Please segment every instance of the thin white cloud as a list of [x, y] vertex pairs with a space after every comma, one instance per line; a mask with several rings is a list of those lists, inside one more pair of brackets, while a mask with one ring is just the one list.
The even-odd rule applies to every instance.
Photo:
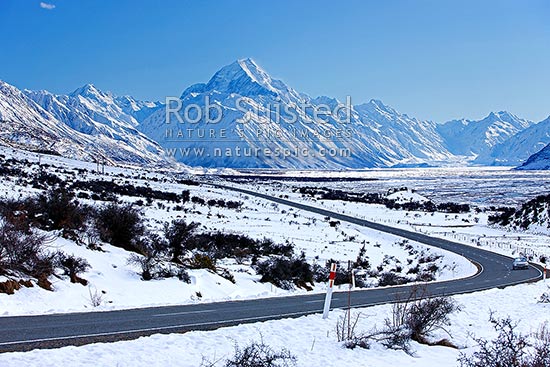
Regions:
[[46, 3], [44, 2], [40, 2], [40, 7], [47, 10], [53, 10], [56, 6], [53, 4]]

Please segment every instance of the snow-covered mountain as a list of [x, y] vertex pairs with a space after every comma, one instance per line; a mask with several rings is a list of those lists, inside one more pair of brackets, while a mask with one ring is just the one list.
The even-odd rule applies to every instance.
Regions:
[[[33, 150], [42, 150], [51, 151], [68, 157], [89, 160], [103, 159], [109, 162], [120, 162], [141, 164], [168, 165], [171, 161], [160, 146], [135, 128], [139, 122], [134, 116], [124, 111], [124, 107], [132, 108], [131, 103], [123, 104], [123, 100], [118, 100], [108, 93], [101, 92], [91, 85], [87, 85], [68, 95], [55, 95], [46, 91], [22, 91], [0, 80], [0, 123], [2, 128], [0, 138], [3, 144], [16, 146]], [[141, 110], [154, 109], [154, 105], [135, 102], [137, 107], [134, 111], [138, 115]]]
[[448, 159], [451, 155], [449, 151], [444, 147], [444, 141], [437, 131], [437, 124], [430, 121], [422, 121], [412, 118], [405, 114], [401, 114], [391, 107], [384, 104], [378, 100], [372, 100], [368, 103], [362, 104], [354, 106], [362, 123], [371, 126], [375, 126], [379, 133], [379, 138], [384, 146], [389, 146], [400, 155], [414, 161], [440, 161]]
[[378, 167], [406, 167], [464, 161], [488, 165], [517, 165], [550, 142], [550, 118], [537, 124], [504, 111], [491, 113], [480, 121], [462, 119], [439, 124], [410, 117], [377, 100], [355, 105], [326, 96], [313, 98], [295, 90], [280, 80], [274, 79], [251, 59], [242, 59], [222, 68], [206, 83], [195, 84], [185, 89], [181, 96], [172, 98], [169, 108], [182, 104], [178, 113], [170, 112], [163, 103], [139, 101], [130, 96], [118, 97], [87, 84], [67, 95], [56, 95], [46, 91], [21, 91], [6, 83], [0, 82], [1, 142], [34, 149], [51, 150], [67, 156], [91, 160], [101, 156], [109, 160], [144, 164], [165, 164], [174, 160], [194, 166], [237, 168], [267, 168], [328, 169]]
[[531, 156], [520, 166], [515, 169], [521, 170], [550, 170], [550, 144]]
[[130, 96], [122, 96], [114, 98], [114, 103], [126, 114], [131, 116], [139, 123], [147, 117], [153, 112], [158, 109], [162, 108], [164, 105], [159, 102], [153, 102], [137, 100]]
[[[452, 156], [442, 145], [442, 140], [436, 132], [434, 123], [415, 120], [401, 114], [377, 100], [346, 109], [341, 101], [328, 97], [312, 98], [291, 88], [283, 82], [272, 78], [251, 59], [243, 59], [226, 66], [220, 70], [206, 83], [196, 84], [186, 89], [180, 97], [182, 108], [179, 114], [183, 123], [178, 122], [174, 114], [167, 122], [165, 110], [156, 111], [142, 122], [137, 128], [174, 154], [176, 159], [187, 164], [214, 167], [249, 168], [253, 167], [272, 168], [357, 168], [387, 166], [399, 163], [444, 160]], [[214, 115], [222, 118], [215, 123], [207, 123], [206, 118], [198, 119], [197, 113], [186, 115], [186, 108], [197, 104], [204, 112], [208, 104], [220, 109]], [[320, 117], [315, 115], [314, 110], [327, 112]], [[198, 122], [189, 123], [197, 117]]]
[[438, 126], [437, 130], [443, 139], [448, 150], [455, 155], [470, 156], [482, 156], [488, 154], [494, 146], [504, 142], [521, 131], [533, 125], [533, 122], [518, 117], [506, 111], [492, 112], [482, 120], [469, 120], [463, 119], [450, 121]]
[[158, 105], [153, 103], [139, 102], [130, 97], [123, 97], [115, 98], [112, 94], [101, 91], [91, 84], [87, 84], [68, 95], [54, 95], [47, 91], [23, 91], [27, 96], [59, 120], [75, 130], [88, 135], [105, 135], [116, 140], [128, 141], [145, 140], [139, 144], [151, 145], [152, 141], [135, 129], [139, 122], [135, 116], [141, 117], [145, 113], [151, 113]]
[[15, 145], [26, 148], [45, 150], [54, 150], [61, 153], [66, 153], [71, 156], [80, 156], [84, 155], [84, 150], [81, 146], [74, 144], [71, 129], [57, 120], [49, 113], [35, 103], [18, 89], [0, 80], [0, 142], [6, 145]]
[[543, 148], [550, 143], [550, 116], [548, 118], [525, 129], [512, 136], [503, 142], [496, 145], [489, 151], [477, 157], [474, 163], [485, 165], [503, 165], [514, 166], [519, 165], [527, 160], [531, 156]]

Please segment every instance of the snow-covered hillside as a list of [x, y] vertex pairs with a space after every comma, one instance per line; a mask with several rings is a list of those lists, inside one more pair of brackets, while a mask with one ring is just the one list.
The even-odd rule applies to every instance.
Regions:
[[68, 95], [54, 95], [46, 91], [22, 91], [0, 80], [0, 123], [2, 127], [0, 137], [2, 144], [33, 150], [48, 151], [71, 158], [83, 159], [88, 161], [103, 160], [110, 164], [116, 162], [149, 165], [168, 165], [173, 163], [158, 144], [137, 130], [138, 121], [136, 117], [150, 109], [154, 109], [157, 105], [126, 98], [115, 99], [111, 94], [101, 92], [91, 85], [87, 85]]
[[502, 211], [491, 218], [491, 221], [497, 224], [516, 229], [539, 233], [550, 233], [550, 195], [541, 195], [524, 203], [518, 208], [510, 208]]
[[550, 143], [550, 117], [529, 127], [524, 130], [519, 132], [503, 142], [496, 145], [488, 152], [480, 155], [474, 162], [478, 164], [491, 165], [503, 165], [514, 166], [519, 165], [526, 161], [532, 155], [536, 153]]
[[[365, 275], [364, 287], [378, 286], [381, 273], [395, 270], [408, 282], [432, 280], [443, 280], [471, 275], [477, 270], [470, 262], [457, 254], [402, 240], [397, 237], [354, 225], [330, 220], [323, 216], [301, 211], [242, 194], [199, 184], [169, 171], [107, 167], [104, 173], [97, 172], [94, 164], [0, 147], [0, 227], [7, 216], [23, 212], [32, 217], [22, 200], [31, 199], [59, 187], [59, 182], [74, 194], [73, 202], [89, 213], [114, 203], [119, 206], [128, 204], [138, 211], [149, 234], [143, 234], [141, 243], [154, 234], [163, 235], [165, 226], [176, 220], [198, 223], [197, 232], [201, 235], [220, 232], [228, 236], [242, 235], [257, 241], [268, 239], [278, 244], [292, 244], [296, 256], [304, 251], [306, 261], [323, 269], [328, 260], [348, 261], [356, 259], [361, 247], [365, 248], [369, 265], [374, 270]], [[53, 291], [41, 288], [34, 277], [28, 278], [34, 287], [22, 287], [13, 294], [3, 294], [0, 286], [0, 315], [14, 315], [124, 308], [276, 296], [309, 292], [304, 288], [284, 288], [262, 281], [252, 260], [246, 256], [218, 258], [211, 267], [191, 266], [184, 268], [164, 257], [155, 264], [162, 268], [158, 277], [145, 281], [140, 264], [129, 261], [135, 253], [100, 240], [88, 222], [71, 235], [61, 229], [40, 228], [36, 230], [48, 238], [47, 252], [61, 252], [87, 261], [91, 266], [80, 274], [89, 287], [71, 281], [60, 269], [48, 277]], [[0, 283], [25, 279], [28, 275], [6, 272], [0, 266]], [[325, 289], [326, 281], [314, 281], [310, 291], [321, 292]], [[101, 301], [94, 306], [90, 295], [97, 293]], [[9, 209], [15, 200], [20, 209], [15, 213]], [[188, 275], [180, 280], [174, 269]], [[69, 211], [70, 204], [63, 207], [63, 213]], [[239, 205], [224, 205], [230, 201]], [[186, 258], [194, 258], [187, 251]], [[185, 201], [180, 195], [187, 193]]]
[[[469, 355], [480, 349], [473, 338], [494, 339], [496, 334], [489, 319], [490, 315], [500, 318], [510, 317], [519, 323], [518, 330], [526, 334], [534, 334], [547, 320], [548, 304], [539, 302], [543, 294], [548, 292], [548, 282], [539, 282], [454, 296], [460, 310], [450, 316], [450, 325], [432, 335], [434, 339], [446, 338], [459, 349], [411, 342], [411, 354], [388, 348], [381, 342], [370, 341], [370, 348], [347, 349], [337, 340], [336, 327], [344, 313], [341, 309], [331, 310], [328, 320], [323, 320], [320, 314], [227, 327], [212, 331], [194, 331], [182, 334], [154, 335], [134, 340], [55, 349], [37, 349], [29, 352], [0, 354], [0, 366], [57, 366], [64, 363], [94, 366], [158, 366], [171, 365], [192, 366], [209, 365], [204, 361], [222, 361], [233, 356], [236, 346], [243, 348], [255, 341], [262, 341], [275, 350], [286, 349], [297, 358], [296, 366], [334, 365], [345, 362], [350, 365], [381, 366], [411, 365], [434, 366], [461, 366], [457, 361], [461, 353]], [[294, 241], [298, 249], [319, 257], [319, 264], [330, 257], [343, 260], [355, 256], [363, 241], [367, 241], [369, 259], [374, 265], [394, 256], [402, 261], [409, 258], [407, 252], [390, 237], [342, 223], [333, 228], [321, 217], [233, 192], [179, 182], [172, 173], [107, 167], [105, 175], [94, 172], [94, 165], [55, 157], [42, 156], [41, 162], [50, 165], [44, 171], [66, 178], [69, 184], [75, 180], [105, 180], [141, 186], [178, 193], [190, 189], [191, 194], [208, 200], [229, 199], [243, 201], [244, 205], [238, 210], [187, 203], [177, 210], [175, 204], [157, 199], [142, 207], [151, 225], [160, 228], [164, 221], [179, 218], [199, 221], [210, 229], [222, 229], [236, 233], [244, 231], [256, 239], [266, 236], [277, 239]], [[148, 305], [161, 305], [276, 296], [307, 292], [303, 290], [287, 291], [259, 282], [259, 278], [246, 263], [226, 261], [218, 265], [229, 270], [235, 276], [235, 284], [211, 271], [202, 269], [190, 270], [191, 284], [172, 278], [143, 281], [136, 266], [127, 262], [130, 252], [103, 243], [103, 252], [87, 248], [52, 232], [56, 237], [51, 247], [88, 259], [92, 267], [81, 275], [90, 282], [90, 288], [71, 283], [60, 273], [53, 281], [54, 293], [36, 287], [22, 288], [12, 295], [0, 295], [0, 315], [52, 313], [62, 311], [108, 310]], [[260, 190], [273, 195], [285, 195], [290, 199], [383, 223], [490, 249], [510, 255], [538, 242], [543, 252], [548, 250], [548, 237], [486, 226], [486, 213], [473, 211], [455, 215], [437, 213], [391, 210], [383, 206], [304, 197], [290, 188], [292, 184], [264, 183]], [[352, 310], [353, 315], [360, 314], [355, 331], [359, 335], [382, 329], [386, 319], [392, 317], [392, 304]], [[38, 156], [32, 153], [1, 149], [9, 168], [20, 168], [28, 175], [38, 171]], [[3, 189], [0, 196], [14, 198], [36, 194], [38, 190], [26, 185], [26, 180], [6, 174], [2, 178]], [[468, 274], [472, 270], [460, 257], [445, 253], [443, 263], [448, 267], [439, 279], [458, 277]], [[388, 196], [406, 202], [428, 199], [409, 191], [398, 191]], [[137, 205], [138, 197], [123, 194], [119, 200]], [[95, 307], [91, 305], [90, 292], [99, 294], [101, 304]], [[464, 191], [477, 188], [475, 179], [465, 184]], [[317, 284], [313, 292], [324, 292], [324, 284]], [[258, 182], [247, 185], [257, 190]], [[397, 266], [393, 258], [387, 266]], [[426, 249], [411, 243], [418, 250]]]
[[522, 170], [550, 170], [550, 144], [528, 158], [521, 166], [517, 167], [517, 169]]
[[485, 154], [491, 150], [494, 146], [507, 140], [519, 132], [534, 124], [532, 122], [518, 117], [506, 111], [492, 112], [486, 117], [480, 121], [462, 119], [450, 121], [438, 126], [437, 129], [445, 141], [445, 146], [454, 154], [468, 156], [476, 156]]

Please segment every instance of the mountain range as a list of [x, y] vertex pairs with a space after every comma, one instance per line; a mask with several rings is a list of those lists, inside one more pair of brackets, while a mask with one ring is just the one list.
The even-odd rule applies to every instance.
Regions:
[[55, 95], [46, 91], [22, 91], [0, 80], [0, 143], [7, 145], [26, 149], [51, 152], [72, 158], [109, 163], [130, 163], [148, 165], [168, 165], [172, 162], [160, 145], [140, 132], [137, 128], [139, 115], [147, 110], [153, 110], [159, 106], [154, 103], [147, 103], [136, 101], [129, 97], [114, 98], [111, 94], [99, 91], [92, 85], [86, 85], [67, 95]]
[[[56, 95], [46, 91], [20, 90], [0, 80], [0, 144], [51, 152], [78, 159], [160, 166], [178, 162], [192, 166], [240, 168], [270, 168], [329, 169], [454, 164], [463, 163], [486, 165], [519, 165], [550, 142], [550, 117], [537, 124], [504, 111], [493, 112], [481, 120], [455, 120], [443, 123], [419, 120], [399, 112], [378, 100], [355, 104], [325, 96], [313, 98], [292, 88], [280, 80], [274, 79], [251, 59], [243, 59], [221, 68], [208, 82], [191, 85], [178, 97], [170, 98], [167, 111], [165, 102], [145, 102], [127, 96], [117, 97], [88, 84], [66, 95]], [[181, 108], [176, 112], [173, 105]]]

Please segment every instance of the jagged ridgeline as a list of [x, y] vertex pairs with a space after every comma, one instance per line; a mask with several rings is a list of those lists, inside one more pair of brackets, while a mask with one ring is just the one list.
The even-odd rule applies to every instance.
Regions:
[[[243, 59], [221, 68], [208, 82], [192, 85], [170, 100], [181, 107], [175, 114], [167, 113], [165, 95], [160, 102], [141, 101], [129, 96], [118, 97], [88, 84], [66, 95], [56, 95], [46, 91], [22, 91], [4, 82], [0, 82], [0, 144], [92, 161], [99, 159], [108, 163], [124, 162], [145, 165], [172, 165], [176, 162], [201, 167], [329, 169], [384, 167], [422, 167], [452, 162], [515, 166], [520, 165], [550, 142], [550, 118], [536, 124], [504, 111], [491, 113], [481, 120], [454, 120], [442, 124], [420, 120], [399, 112], [377, 99], [364, 103], [351, 97], [341, 101], [327, 96], [311, 97], [272, 77], [251, 59]], [[214, 123], [207, 118], [207, 112], [213, 112], [216, 118]]]

